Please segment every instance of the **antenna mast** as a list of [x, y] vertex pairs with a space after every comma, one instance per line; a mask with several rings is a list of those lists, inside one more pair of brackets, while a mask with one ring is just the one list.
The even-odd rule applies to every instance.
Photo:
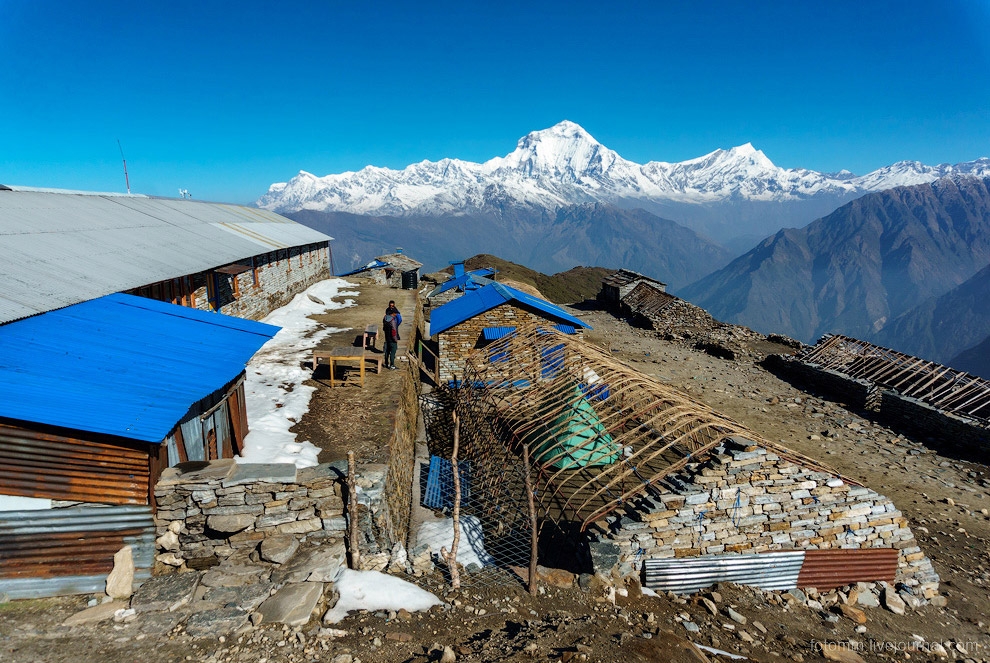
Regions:
[[119, 139], [117, 139], [118, 145], [121, 155], [123, 164], [123, 168], [125, 177], [125, 184], [128, 195], [131, 193], [129, 185], [129, 178], [128, 176], [126, 162]]

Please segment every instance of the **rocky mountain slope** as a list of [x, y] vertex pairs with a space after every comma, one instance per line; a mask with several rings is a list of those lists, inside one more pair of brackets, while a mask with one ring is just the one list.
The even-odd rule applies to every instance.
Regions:
[[341, 271], [366, 263], [374, 256], [389, 252], [398, 247], [425, 264], [426, 271], [443, 267], [451, 260], [480, 253], [495, 254], [546, 273], [563, 271], [578, 265], [621, 266], [655, 277], [675, 287], [683, 286], [728, 263], [731, 253], [685, 227], [642, 210], [628, 210], [601, 203], [589, 203], [559, 208], [555, 213], [544, 212], [500, 218], [483, 215], [448, 215], [441, 217], [412, 216], [403, 218], [362, 216], [350, 214], [303, 211], [290, 214], [295, 220], [333, 236], [335, 266]]
[[[960, 353], [990, 338], [990, 264], [962, 284], [939, 297], [929, 299], [890, 322], [875, 337], [876, 343], [896, 348], [907, 353], [942, 363], [949, 363]], [[964, 370], [968, 369], [951, 364], [955, 367]]]
[[990, 380], [990, 335], [985, 340], [973, 347], [960, 353], [948, 361], [948, 364], [953, 367]]
[[[839, 332], [866, 339], [871, 338], [893, 319], [927, 299], [937, 297], [966, 281], [990, 262], [990, 178], [962, 177], [943, 178], [936, 182], [867, 195], [802, 229], [783, 229], [725, 267], [677, 293], [705, 308], [718, 318], [765, 331], [777, 331], [809, 343], [825, 332]], [[886, 344], [900, 348], [903, 338], [890, 336]]]
[[860, 177], [846, 171], [834, 174], [778, 167], [749, 143], [681, 162], [652, 161], [638, 165], [601, 144], [579, 125], [565, 120], [552, 127], [525, 135], [510, 154], [480, 163], [451, 159], [418, 162], [400, 170], [369, 166], [359, 171], [319, 176], [302, 171], [287, 182], [276, 183], [257, 201], [258, 206], [294, 216], [298, 212], [344, 213], [375, 217], [397, 217], [405, 219], [484, 216], [500, 219], [552, 216], [559, 207], [601, 201], [627, 209], [640, 208], [673, 219], [726, 245], [766, 236], [783, 226], [800, 226], [865, 193], [932, 181], [950, 173], [990, 174], [990, 158], [957, 165], [928, 166], [917, 162], [900, 162]]

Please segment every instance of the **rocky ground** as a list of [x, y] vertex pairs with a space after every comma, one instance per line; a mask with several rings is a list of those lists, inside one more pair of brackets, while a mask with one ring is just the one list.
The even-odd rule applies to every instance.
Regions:
[[[932, 440], [907, 437], [839, 404], [803, 392], [762, 369], [758, 363], [769, 353], [789, 350], [758, 335], [721, 329], [718, 343], [732, 346], [734, 359], [720, 359], [694, 348], [698, 338], [672, 338], [632, 328], [605, 312], [576, 311], [595, 327], [586, 338], [643, 372], [674, 385], [768, 438], [819, 460], [892, 498], [909, 520], [922, 547], [943, 579], [944, 605], [900, 606], [893, 592], [872, 583], [830, 592], [765, 592], [737, 586], [720, 586], [696, 596], [643, 596], [635, 583], [610, 587], [609, 579], [559, 577], [532, 597], [520, 585], [449, 592], [439, 575], [418, 581], [445, 602], [424, 613], [384, 610], [355, 614], [334, 625], [321, 621], [334, 591], [320, 592], [311, 615], [284, 617], [291, 625], [265, 618], [260, 604], [286, 576], [291, 561], [233, 560], [231, 566], [194, 574], [164, 600], [149, 598], [156, 585], [143, 588], [132, 604], [100, 605], [100, 598], [86, 596], [0, 603], [0, 661], [310, 661], [345, 663], [381, 661], [703, 661], [717, 656], [690, 643], [761, 661], [844, 660], [990, 660], [990, 559], [988, 555], [990, 475], [978, 459], [946, 456]], [[355, 446], [367, 460], [380, 460], [388, 425], [339, 432], [357, 411], [372, 413], [394, 395], [387, 372], [373, 389], [330, 389], [317, 374], [318, 391], [311, 413], [300, 425], [331, 460]], [[332, 312], [329, 324], [360, 329], [379, 313], [375, 305]], [[70, 618], [88, 608], [96, 621], [75, 624]], [[362, 285], [359, 305], [374, 290]], [[390, 293], [374, 294], [376, 304]]]

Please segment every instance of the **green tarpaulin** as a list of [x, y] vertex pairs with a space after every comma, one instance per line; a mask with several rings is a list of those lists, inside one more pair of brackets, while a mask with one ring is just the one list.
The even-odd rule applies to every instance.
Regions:
[[561, 469], [573, 469], [592, 466], [606, 466], [618, 461], [620, 451], [617, 444], [602, 424], [595, 411], [579, 388], [575, 386], [572, 400], [552, 422], [535, 430], [528, 436], [527, 443], [534, 444], [534, 461], [548, 464]]

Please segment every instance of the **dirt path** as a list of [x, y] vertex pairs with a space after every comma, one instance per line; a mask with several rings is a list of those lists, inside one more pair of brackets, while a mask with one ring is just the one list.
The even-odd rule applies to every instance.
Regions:
[[[399, 394], [401, 371], [383, 370], [379, 376], [373, 367], [365, 372], [365, 385], [361, 389], [358, 370], [350, 365], [338, 370], [334, 388], [330, 387], [329, 367], [321, 365], [307, 384], [317, 388], [311, 399], [309, 412], [291, 431], [299, 434], [299, 439], [310, 441], [322, 450], [318, 458], [321, 463], [346, 459], [347, 451], [354, 450], [358, 463], [383, 463], [388, 457], [387, 442], [390, 436]], [[415, 291], [394, 289], [378, 285], [369, 279], [349, 277], [349, 281], [358, 285], [351, 289], [359, 291], [354, 306], [332, 310], [315, 318], [321, 323], [342, 330], [333, 333], [320, 343], [321, 349], [342, 346], [360, 346], [366, 325], [375, 324], [381, 329], [381, 321], [389, 301], [394, 300], [403, 316], [397, 360], [402, 361], [413, 333], [412, 326], [416, 296]], [[383, 341], [381, 333], [372, 352], [383, 355]]]

